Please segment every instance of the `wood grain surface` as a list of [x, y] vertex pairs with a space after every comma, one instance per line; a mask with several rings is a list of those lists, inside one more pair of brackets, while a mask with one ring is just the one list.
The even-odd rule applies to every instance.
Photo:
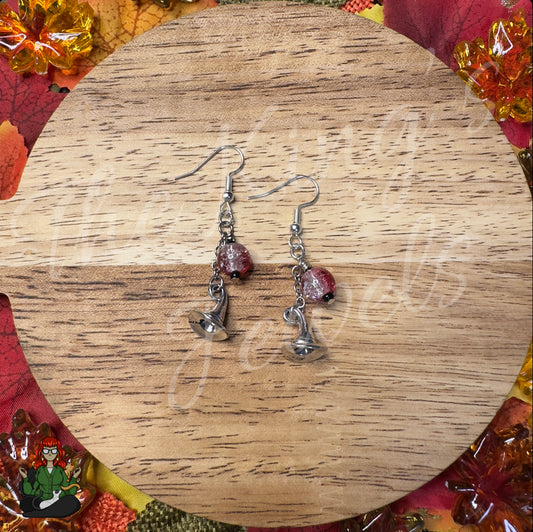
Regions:
[[[42, 389], [62, 420], [93, 454], [131, 484], [179, 508], [211, 518], [244, 525], [303, 525], [333, 521], [387, 504], [425, 483], [459, 456], [491, 420], [513, 384], [531, 338], [531, 204], [524, 178], [508, 143], [484, 107], [445, 65], [404, 37], [360, 17], [329, 8], [270, 2], [215, 8], [160, 27], [127, 44], [91, 72], [63, 102], [35, 146], [16, 197], [1, 204], [2, 289], [10, 296], [23, 349]], [[338, 298], [332, 307], [311, 309], [308, 314], [317, 337], [329, 347], [329, 357], [306, 366], [288, 362], [280, 353], [280, 345], [296, 334], [281, 315], [293, 299], [287, 238], [295, 204], [312, 199], [312, 188], [301, 181], [268, 198], [251, 201], [245, 199], [300, 173], [313, 174], [322, 188], [319, 202], [303, 211], [304, 241], [312, 265], [329, 267], [338, 280]], [[194, 336], [186, 321], [188, 310], [211, 308], [206, 288], [217, 235], [216, 218], [226, 174], [239, 164], [235, 152], [224, 152], [194, 176], [176, 182], [172, 177], [192, 169], [217, 146], [230, 143], [244, 150], [247, 164], [234, 182], [236, 238], [250, 249], [256, 265], [253, 275], [242, 283], [228, 283], [230, 340], [212, 344]]]

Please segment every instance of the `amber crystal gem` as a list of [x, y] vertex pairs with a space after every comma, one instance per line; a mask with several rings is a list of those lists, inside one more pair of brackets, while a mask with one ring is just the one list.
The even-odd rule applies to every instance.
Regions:
[[486, 103], [493, 113], [496, 120], [501, 121], [512, 118], [519, 122], [528, 122], [532, 120], [532, 29], [525, 20], [523, 10], [518, 10], [507, 19], [498, 19], [491, 25], [486, 43], [481, 37], [471, 41], [463, 41], [456, 45], [454, 55], [459, 67], [457, 74], [470, 86], [474, 93]]
[[79, 3], [75, 0], [19, 0], [19, 13], [14, 12], [5, 2], [0, 2], [0, 55], [7, 57], [11, 69], [16, 72], [27, 73], [47, 74], [50, 64], [62, 70], [70, 70], [77, 58], [88, 55], [92, 48], [93, 42], [91, 31], [94, 19], [94, 11], [88, 3]]

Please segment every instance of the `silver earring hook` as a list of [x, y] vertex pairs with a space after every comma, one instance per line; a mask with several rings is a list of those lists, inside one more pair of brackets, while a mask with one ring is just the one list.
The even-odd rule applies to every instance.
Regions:
[[297, 175], [267, 192], [252, 196], [249, 196], [248, 199], [259, 199], [270, 195], [276, 192], [295, 181], [302, 179], [306, 179], [312, 182], [316, 191], [315, 196], [312, 200], [298, 205], [295, 209], [294, 214], [294, 220], [293, 224], [298, 227], [296, 232], [301, 232], [301, 210], [306, 207], [311, 206], [317, 202], [319, 198], [320, 192], [318, 184], [315, 179], [307, 175]]
[[233, 145], [223, 145], [212, 152], [202, 163], [192, 170], [176, 177], [175, 180], [187, 177], [197, 172], [214, 157], [224, 149], [234, 149], [240, 156], [241, 162], [238, 168], [232, 171], [227, 175], [224, 193], [223, 197], [225, 201], [232, 202], [234, 198], [232, 188], [232, 180], [233, 176], [242, 170], [245, 164], [245, 160], [243, 152], [237, 147]]

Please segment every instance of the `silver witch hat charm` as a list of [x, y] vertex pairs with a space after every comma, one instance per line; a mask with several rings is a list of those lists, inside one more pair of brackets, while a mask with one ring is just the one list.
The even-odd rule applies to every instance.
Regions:
[[245, 162], [244, 155], [240, 149], [232, 145], [223, 145], [215, 150], [194, 169], [176, 177], [176, 180], [195, 174], [214, 157], [223, 150], [232, 149], [240, 155], [240, 165], [229, 173], [226, 178], [225, 186], [218, 214], [218, 230], [220, 234], [220, 239], [215, 250], [215, 255], [211, 263], [212, 275], [208, 284], [208, 292], [215, 305], [210, 312], [191, 311], [188, 316], [190, 326], [199, 336], [211, 341], [221, 341], [228, 338], [229, 334], [224, 325], [224, 321], [229, 297], [224, 287], [224, 281], [220, 274], [226, 274], [232, 279], [244, 279], [253, 270], [253, 262], [247, 249], [236, 241], [234, 233], [234, 218], [230, 203], [234, 202], [233, 185], [233, 176], [243, 169]]
[[306, 175], [298, 175], [268, 191], [248, 198], [253, 199], [266, 197], [297, 180], [306, 179], [312, 183], [315, 189], [315, 195], [312, 200], [298, 205], [294, 211], [294, 220], [290, 227], [289, 247], [291, 256], [296, 262], [291, 271], [294, 282], [293, 287], [296, 298], [294, 305], [284, 311], [283, 318], [289, 324], [298, 326], [298, 335], [296, 339], [283, 345], [282, 352], [291, 360], [301, 362], [310, 362], [326, 356], [328, 352], [327, 347], [318, 343], [313, 336], [305, 316], [306, 300], [328, 304], [334, 301], [335, 280], [329, 271], [323, 268], [311, 268], [306, 260], [306, 252], [302, 239], [301, 210], [316, 203], [320, 195], [318, 183], [311, 177]]
[[284, 314], [284, 318], [288, 323], [298, 325], [298, 337], [294, 340], [283, 345], [283, 351], [288, 358], [295, 361], [304, 362], [311, 362], [327, 355], [327, 347], [320, 344], [314, 339], [311, 332], [303, 311], [296, 307], [289, 307]]
[[228, 338], [229, 335], [224, 325], [224, 320], [226, 313], [228, 302], [228, 297], [225, 289], [221, 286], [219, 297], [212, 299], [216, 302], [214, 308], [210, 312], [204, 313], [197, 310], [193, 310], [189, 312], [188, 317], [189, 323], [192, 329], [200, 336], [208, 340], [215, 341], [222, 341]]

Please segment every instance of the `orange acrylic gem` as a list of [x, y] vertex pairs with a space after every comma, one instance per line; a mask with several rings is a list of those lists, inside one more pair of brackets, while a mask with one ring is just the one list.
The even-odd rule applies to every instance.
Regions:
[[470, 41], [464, 41], [455, 46], [454, 55], [459, 67], [457, 73], [491, 109], [497, 121], [502, 121], [510, 117], [519, 122], [528, 122], [532, 120], [532, 28], [527, 25], [522, 10], [518, 10], [508, 20], [502, 19], [496, 20], [490, 27], [487, 44], [480, 38]]
[[43, 75], [48, 72], [49, 65], [65, 70], [71, 69], [75, 60], [79, 57], [88, 55], [92, 48], [93, 41], [91, 31], [94, 19], [93, 9], [86, 2], [78, 4], [77, 0], [19, 0], [19, 14], [15, 13], [5, 2], [0, 2], [0, 55], [6, 56], [13, 71], [21, 73], [34, 72]]
[[533, 392], [533, 374], [532, 361], [533, 341], [529, 349], [526, 359], [520, 371], [516, 382], [521, 392], [531, 400]]

